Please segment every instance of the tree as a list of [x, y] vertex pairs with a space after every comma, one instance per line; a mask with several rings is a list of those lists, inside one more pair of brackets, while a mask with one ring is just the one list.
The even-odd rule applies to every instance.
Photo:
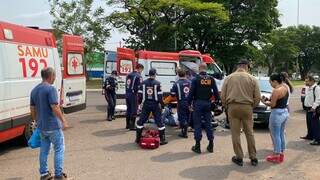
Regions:
[[[195, 45], [188, 42], [197, 41], [200, 45], [202, 40], [193, 39], [187, 34], [194, 32], [198, 32], [199, 28], [187, 27], [185, 23], [191, 23], [189, 18], [193, 16], [203, 17], [207, 19], [197, 22], [193, 22], [198, 24], [209, 21], [228, 21], [228, 14], [222, 4], [195, 0], [138, 0], [134, 1], [124, 0], [108, 0], [109, 5], [116, 5], [126, 11], [116, 11], [109, 16], [110, 21], [114, 27], [122, 29], [129, 32], [131, 36], [126, 40], [132, 48], [139, 49], [144, 49], [164, 51], [174, 51], [185, 48], [189, 46], [195, 49], [199, 49], [192, 47]], [[177, 48], [175, 48], [175, 43], [174, 39], [178, 39]], [[204, 31], [208, 30], [211, 27], [207, 27]], [[184, 37], [188, 37], [190, 37], [185, 41]]]
[[[107, 24], [106, 17], [104, 9], [101, 7], [94, 9], [92, 8], [93, 0], [73, 0], [68, 2], [57, 0], [49, 0], [50, 6], [50, 13], [53, 17], [52, 25], [58, 38], [59, 39], [63, 33], [82, 36], [84, 38], [85, 46], [85, 54], [91, 52], [98, 51], [103, 52], [105, 43], [107, 39], [110, 35], [110, 29], [106, 26]], [[86, 56], [86, 63], [90, 65], [92, 58]]]
[[126, 11], [122, 12], [119, 11], [112, 14], [110, 18], [111, 23], [117, 28], [121, 28], [128, 31], [131, 35], [127, 41], [133, 47], [154, 50], [175, 50], [174, 45], [174, 39], [177, 39], [177, 50], [184, 49], [193, 49], [198, 50], [203, 53], [208, 53], [212, 54], [223, 63], [228, 73], [232, 71], [234, 65], [239, 59], [248, 55], [249, 51], [248, 47], [252, 46], [253, 43], [260, 40], [267, 33], [280, 26], [278, 18], [279, 14], [277, 10], [277, 0], [218, 0], [214, 1], [202, 0], [139, 0], [135, 1], [121, 0], [116, 1], [109, 1], [113, 5], [118, 4]]
[[288, 29], [294, 33], [296, 34], [295, 43], [294, 41], [295, 44], [299, 49], [298, 59], [301, 78], [304, 79], [306, 76], [310, 71], [312, 67], [316, 66], [320, 66], [320, 27], [312, 26], [314, 27], [301, 25], [298, 27], [289, 27]]
[[273, 30], [271, 33], [266, 35], [264, 39], [260, 41], [259, 46], [261, 47], [262, 59], [258, 60], [264, 62], [260, 65], [264, 65], [268, 67], [268, 75], [270, 75], [274, 72], [276, 71], [278, 72], [283, 71], [288, 72], [293, 71], [295, 66], [296, 66], [296, 59], [298, 55], [299, 49], [295, 44], [296, 34], [291, 31], [289, 29], [283, 28], [285, 29], [281, 29]]

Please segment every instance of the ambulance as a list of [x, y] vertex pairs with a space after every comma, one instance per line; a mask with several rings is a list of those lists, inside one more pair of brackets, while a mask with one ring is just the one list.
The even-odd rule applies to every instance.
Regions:
[[[189, 71], [193, 73], [193, 74], [198, 73], [198, 68], [200, 63], [205, 62], [208, 66], [208, 74], [213, 76], [216, 80], [219, 89], [220, 91], [223, 82], [224, 76], [223, 72], [215, 62], [214, 59], [207, 54], [202, 54], [198, 51], [190, 50], [185, 50], [178, 52], [163, 52], [140, 50], [136, 52], [134, 50], [127, 48], [117, 48], [116, 57], [116, 62], [109, 62], [105, 62], [104, 73], [104, 78], [110, 74], [112, 70], [118, 70], [117, 71], [119, 75], [118, 80], [118, 89], [117, 94], [120, 98], [124, 97], [125, 91], [125, 80], [127, 75], [132, 72], [134, 68], [137, 63], [144, 65], [144, 70], [141, 75], [144, 79], [148, 78], [148, 73], [151, 68], [155, 68], [157, 71], [157, 80], [161, 82], [162, 88], [165, 95], [169, 94], [170, 89], [175, 82], [178, 78], [176, 71], [178, 67]], [[112, 69], [107, 64], [115, 63], [114, 68]]]
[[30, 111], [30, 95], [31, 91], [37, 84], [41, 82], [41, 69], [48, 67], [53, 67], [56, 72], [56, 80], [54, 85], [58, 92], [60, 104], [65, 113], [69, 113], [84, 109], [86, 106], [86, 79], [84, 71], [83, 62], [84, 44], [82, 38], [78, 36], [63, 35], [63, 52], [60, 59], [58, 52], [55, 38], [52, 33], [3, 22], [0, 21], [0, 143], [20, 136], [24, 140], [28, 140], [36, 126], [36, 122], [31, 118]]

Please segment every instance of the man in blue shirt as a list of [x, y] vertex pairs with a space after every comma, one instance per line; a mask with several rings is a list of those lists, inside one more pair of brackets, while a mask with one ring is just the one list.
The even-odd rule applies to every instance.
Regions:
[[40, 169], [41, 179], [45, 180], [48, 179], [52, 179], [51, 173], [48, 170], [47, 161], [50, 149], [51, 143], [54, 145], [54, 157], [55, 179], [67, 179], [66, 173], [63, 173], [64, 153], [65, 146], [64, 143], [64, 136], [62, 130], [63, 129], [68, 127], [67, 121], [65, 119], [59, 107], [57, 91], [54, 86], [52, 86], [55, 80], [55, 72], [53, 68], [49, 67], [41, 71], [42, 82], [35, 87], [31, 92], [30, 105], [31, 114], [32, 118], [36, 120], [37, 124], [37, 128], [39, 128], [41, 132], [41, 141], [39, 161], [40, 161]]

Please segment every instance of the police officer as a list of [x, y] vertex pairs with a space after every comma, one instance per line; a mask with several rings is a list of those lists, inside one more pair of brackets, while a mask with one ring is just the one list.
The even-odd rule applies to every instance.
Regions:
[[170, 92], [171, 96], [175, 96], [177, 98], [178, 102], [177, 110], [179, 123], [181, 130], [181, 134], [180, 132], [179, 136], [184, 138], [188, 138], [187, 131], [188, 127], [189, 115], [190, 114], [188, 102], [188, 96], [190, 89], [191, 85], [191, 81], [186, 78], [186, 74], [185, 70], [181, 69], [178, 69], [177, 71], [179, 78], [177, 82], [172, 87]]
[[213, 152], [213, 136], [211, 110], [211, 99], [213, 95], [216, 101], [220, 100], [219, 94], [214, 78], [206, 74], [207, 66], [205, 63], [199, 64], [199, 73], [192, 81], [190, 92], [188, 97], [188, 101], [190, 108], [193, 101], [193, 120], [195, 133], [194, 131], [194, 137], [196, 142], [195, 146], [191, 147], [193, 152], [201, 154], [200, 143], [202, 136], [202, 122], [203, 120], [209, 144], [206, 149], [211, 153]]
[[114, 117], [116, 102], [116, 97], [117, 81], [116, 76], [117, 78], [117, 71], [112, 71], [111, 76], [110, 76], [107, 78], [106, 79], [103, 88], [105, 93], [105, 98], [108, 104], [107, 111], [107, 120], [110, 121], [114, 120], [115, 119]]
[[150, 69], [149, 73], [149, 77], [147, 80], [143, 81], [139, 89], [139, 99], [140, 103], [143, 103], [142, 107], [142, 111], [140, 115], [140, 117], [137, 123], [136, 138], [136, 143], [139, 143], [140, 141], [144, 124], [148, 119], [151, 112], [152, 112], [155, 121], [157, 125], [159, 130], [160, 140], [160, 145], [168, 144], [165, 138], [165, 126], [163, 120], [162, 122], [161, 113], [161, 105], [163, 104], [162, 99], [163, 96], [160, 83], [159, 81], [155, 80], [156, 74], [156, 70], [154, 69]]
[[127, 108], [126, 119], [126, 129], [135, 130], [135, 123], [137, 114], [138, 106], [137, 97], [138, 99], [138, 93], [139, 87], [142, 81], [141, 72], [143, 71], [144, 67], [142, 64], [137, 64], [134, 71], [128, 74], [126, 78], [126, 82], [125, 86], [126, 90], [126, 104]]

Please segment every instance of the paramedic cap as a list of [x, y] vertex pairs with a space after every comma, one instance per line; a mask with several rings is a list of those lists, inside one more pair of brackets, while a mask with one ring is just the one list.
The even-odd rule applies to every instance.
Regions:
[[155, 76], [156, 74], [156, 69], [153, 68], [149, 70], [149, 76]]

